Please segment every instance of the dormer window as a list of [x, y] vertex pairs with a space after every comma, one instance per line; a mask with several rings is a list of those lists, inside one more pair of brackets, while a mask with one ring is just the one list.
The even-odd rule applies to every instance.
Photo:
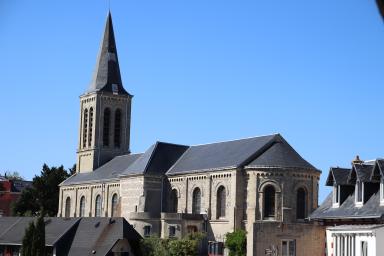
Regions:
[[364, 191], [364, 183], [358, 180], [356, 181], [355, 190], [355, 201], [356, 205], [361, 206], [363, 205]]
[[383, 205], [384, 205], [384, 177], [381, 177], [380, 182], [380, 204]]
[[340, 186], [336, 184], [334, 184], [333, 189], [333, 207], [339, 207], [340, 201]]

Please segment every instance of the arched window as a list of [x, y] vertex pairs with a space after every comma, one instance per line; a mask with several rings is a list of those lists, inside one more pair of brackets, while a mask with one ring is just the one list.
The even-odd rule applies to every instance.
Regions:
[[275, 217], [275, 188], [271, 185], [269, 185], [265, 187], [264, 192], [264, 206], [263, 210], [264, 216], [263, 214], [264, 219], [274, 219]]
[[92, 139], [93, 123], [93, 108], [91, 107], [89, 111], [89, 125], [88, 140], [88, 145], [90, 148], [92, 143]]
[[225, 217], [226, 211], [226, 190], [224, 186], [220, 186], [217, 191], [217, 201], [216, 206], [217, 218]]
[[65, 207], [65, 216], [66, 218], [70, 217], [71, 200], [70, 197], [68, 197], [66, 198]]
[[199, 188], [195, 188], [193, 192], [193, 195], [192, 200], [193, 198], [192, 205], [192, 213], [195, 214], [200, 214], [201, 212], [201, 190]]
[[79, 217], [85, 217], [85, 198], [83, 195], [80, 200], [80, 206], [79, 213]]
[[87, 145], [87, 140], [88, 124], [88, 109], [86, 109], [84, 110], [83, 119], [83, 147], [84, 149]]
[[177, 213], [178, 207], [178, 196], [176, 188], [175, 190], [174, 188], [171, 192], [170, 196], [169, 211], [171, 213]]
[[99, 195], [97, 195], [95, 201], [95, 217], [101, 217], [101, 196]]
[[104, 111], [103, 128], [103, 146], [109, 146], [109, 142], [110, 126], [110, 109], [108, 108], [107, 107]]
[[297, 202], [296, 209], [296, 218], [299, 219], [305, 219], [306, 215], [306, 193], [304, 189], [303, 188], [299, 188], [297, 191], [297, 197], [296, 204]]
[[114, 145], [116, 148], [120, 148], [121, 142], [121, 110], [119, 109], [117, 109], [115, 113], [115, 117], [114, 132]]
[[111, 202], [111, 217], [115, 217], [117, 213], [118, 197], [119, 196], [115, 193], [116, 194], [113, 194]]

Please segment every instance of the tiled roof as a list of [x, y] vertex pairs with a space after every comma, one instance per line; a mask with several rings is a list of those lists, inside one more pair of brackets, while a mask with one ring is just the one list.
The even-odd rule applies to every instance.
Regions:
[[350, 173], [351, 169], [345, 168], [336, 167], [332, 167], [329, 172], [328, 177], [326, 183], [327, 186], [333, 186], [334, 182], [335, 183], [338, 185], [348, 185], [348, 177]]

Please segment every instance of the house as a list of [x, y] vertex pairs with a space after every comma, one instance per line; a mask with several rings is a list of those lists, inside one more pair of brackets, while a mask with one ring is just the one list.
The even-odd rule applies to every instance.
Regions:
[[[54, 218], [48, 217], [44, 218], [45, 224], [45, 239], [48, 255], [74, 255], [97, 255], [104, 256], [123, 255], [128, 256], [137, 255], [141, 255], [139, 245], [141, 237], [124, 218]], [[23, 235], [30, 222], [36, 221], [36, 218], [30, 217], [4, 217], [0, 219], [0, 255], [19, 255], [21, 250]]]
[[5, 216], [11, 216], [11, 205], [19, 199], [23, 190], [31, 186], [33, 182], [29, 181], [20, 180], [8, 179], [8, 178], [4, 176], [0, 176], [0, 217]]
[[319, 207], [311, 214], [310, 219], [321, 222], [326, 228], [326, 242], [328, 255], [341, 256], [365, 256], [384, 255], [384, 249], [383, 244], [384, 204], [384, 159], [379, 159], [368, 161], [363, 161], [357, 156], [352, 162], [351, 168], [342, 168], [338, 167], [330, 168], [329, 174], [326, 183], [327, 186], [331, 186], [333, 190]]

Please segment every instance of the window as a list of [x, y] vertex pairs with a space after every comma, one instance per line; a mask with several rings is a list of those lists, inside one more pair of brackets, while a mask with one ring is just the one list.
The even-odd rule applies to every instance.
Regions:
[[368, 242], [366, 241], [361, 241], [361, 254], [359, 255], [364, 256], [368, 256]]
[[170, 198], [170, 203], [169, 212], [173, 213], [177, 213], [178, 207], [178, 200], [177, 191], [178, 190], [174, 189], [171, 191]]
[[282, 240], [282, 256], [296, 256], [296, 245], [295, 240]]
[[85, 217], [85, 198], [83, 195], [80, 200], [80, 206], [79, 217]]
[[333, 190], [333, 207], [339, 207], [340, 197], [340, 186], [339, 186], [335, 184], [334, 183]]
[[84, 110], [83, 119], [83, 148], [85, 148], [87, 144], [87, 139], [88, 123], [88, 109], [86, 109]]
[[355, 202], [358, 204], [362, 204], [363, 202], [363, 195], [364, 183], [358, 180], [356, 181], [355, 192]]
[[101, 196], [99, 195], [97, 195], [95, 201], [95, 217], [101, 217]]
[[264, 189], [264, 211], [263, 210], [264, 215], [264, 219], [274, 219], [275, 217], [275, 190], [273, 186], [269, 185]]
[[65, 207], [65, 218], [69, 218], [70, 217], [70, 213], [71, 201], [70, 197], [68, 197], [66, 198]]
[[115, 217], [117, 213], [118, 196], [117, 194], [113, 194], [111, 202], [111, 217]]
[[192, 200], [193, 198], [192, 205], [192, 213], [195, 214], [200, 214], [201, 212], [201, 190], [199, 188], [195, 188], [193, 192], [193, 195]]
[[382, 177], [381, 176], [380, 187], [380, 200], [381, 204], [384, 204], [384, 178]]
[[116, 148], [120, 148], [121, 142], [121, 110], [119, 109], [117, 109], [115, 113], [115, 118], [114, 135], [114, 145]]
[[145, 237], [149, 237], [151, 234], [151, 226], [147, 225], [148, 226], [144, 226], [144, 235]]
[[110, 126], [110, 109], [108, 108], [107, 107], [104, 111], [103, 128], [103, 146], [109, 146], [109, 142]]
[[93, 123], [93, 108], [91, 107], [89, 111], [89, 126], [88, 143], [88, 147], [91, 147], [92, 143], [92, 139]]
[[176, 235], [176, 227], [174, 226], [169, 226], [169, 237], [175, 237]]
[[220, 186], [218, 190], [217, 191], [217, 203], [216, 207], [217, 211], [217, 218], [221, 218], [225, 217], [226, 212], [226, 190], [224, 186]]
[[297, 201], [296, 210], [296, 218], [299, 219], [305, 219], [306, 215], [306, 193], [304, 189], [305, 188], [299, 188], [297, 191], [297, 198], [296, 203]]

